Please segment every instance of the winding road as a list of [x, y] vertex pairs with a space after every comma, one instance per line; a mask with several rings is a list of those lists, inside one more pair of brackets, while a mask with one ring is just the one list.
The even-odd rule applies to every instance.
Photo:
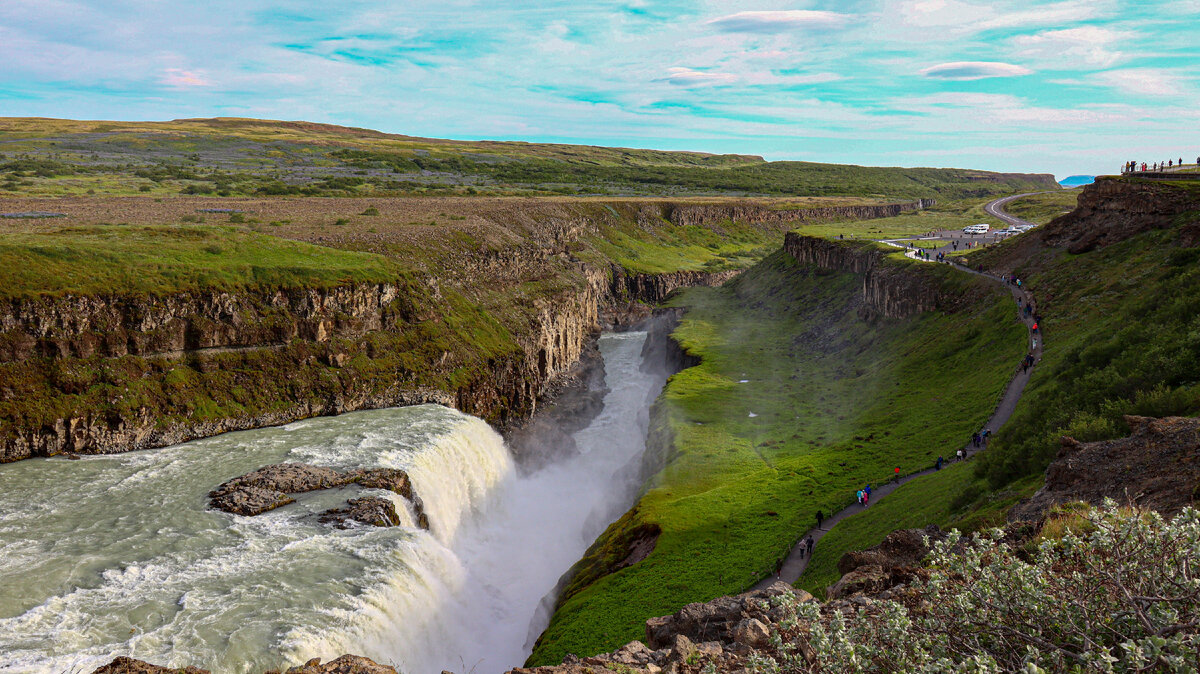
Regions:
[[[806, 569], [809, 559], [805, 539], [810, 536], [814, 541], [814, 551], [821, 538], [846, 517], [863, 511], [867, 507], [855, 503], [827, 517], [820, 527], [812, 529], [800, 537], [779, 568], [777, 574], [768, 574], [753, 586], [753, 590], [765, 589], [776, 582], [783, 581], [793, 585]], [[1034, 365], [1026, 369], [1018, 366], [992, 414], [983, 427], [994, 431], [1000, 428], [1011, 416], [1042, 354], [1043, 348], [1042, 334], [1033, 334], [1034, 318], [1025, 316], [1018, 308], [1017, 316], [1027, 327], [1028, 352], [1034, 357]], [[872, 490], [870, 502], [875, 503], [884, 498], [898, 487], [916, 478], [935, 472], [935, 468], [931, 467], [901, 477], [898, 481], [879, 485]], [[1033, 301], [1032, 295], [994, 275], [977, 271], [955, 263], [956, 267], [965, 272], [980, 276], [1004, 285], [1022, 306]], [[985, 211], [1011, 224], [1033, 224], [1002, 212], [1002, 206], [1013, 200], [1036, 193], [1027, 193], [997, 199], [986, 204]], [[967, 460], [987, 446], [976, 448], [969, 440], [963, 449]], [[931, 254], [938, 251], [951, 252], [952, 246], [948, 242], [946, 246], [930, 250]], [[955, 452], [950, 450], [945, 456], [953, 457]], [[891, 245], [900, 245], [887, 241]]]

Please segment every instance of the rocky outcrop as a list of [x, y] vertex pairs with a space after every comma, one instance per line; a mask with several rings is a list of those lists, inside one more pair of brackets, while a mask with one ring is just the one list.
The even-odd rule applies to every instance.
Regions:
[[361, 497], [347, 500], [347, 507], [326, 510], [318, 516], [318, 522], [325, 524], [330, 524], [340, 529], [352, 528], [356, 524], [380, 527], [398, 526], [401, 522], [394, 505], [391, 501], [377, 497]]
[[[294, 463], [270, 465], [227, 481], [208, 494], [210, 507], [237, 515], [254, 516], [294, 502], [292, 494], [335, 488], [355, 484], [365, 488], [386, 489], [404, 497], [412, 503], [421, 527], [428, 530], [428, 520], [419, 497], [413, 491], [411, 481], [405, 471], [390, 468], [358, 469], [343, 473], [330, 468]], [[335, 522], [340, 515], [344, 519], [357, 519], [354, 515], [374, 512], [374, 502], [357, 499], [349, 501], [351, 508], [346, 512], [328, 512], [323, 515]], [[382, 519], [399, 522], [394, 509], [388, 501], [391, 517]], [[381, 518], [370, 516], [371, 523]], [[364, 501], [355, 508], [355, 500]]]
[[650, 619], [646, 623], [646, 645], [655, 649], [670, 646], [679, 634], [693, 641], [700, 642], [712, 641], [735, 642], [744, 633], [747, 621], [766, 623], [775, 622], [782, 614], [771, 606], [771, 599], [784, 594], [794, 594], [798, 601], [813, 601], [811, 595], [779, 581], [768, 588], [733, 596], [720, 597], [705, 603], [693, 603], [687, 605], [674, 614]]
[[512, 669], [509, 674], [594, 674], [599, 671], [642, 672], [646, 674], [699, 672], [705, 664], [711, 664], [719, 671], [739, 671], [744, 669], [746, 655], [769, 644], [773, 626], [785, 618], [788, 610], [778, 605], [778, 598], [789, 595], [795, 602], [813, 601], [812, 596], [781, 582], [766, 589], [689, 605], [673, 615], [650, 619], [646, 624], [646, 642], [634, 641], [613, 652], [584, 658], [569, 655], [560, 666]]
[[1173, 226], [1176, 216], [1188, 211], [1200, 209], [1200, 191], [1173, 184], [1113, 177], [1100, 177], [1091, 185], [1085, 186], [1080, 194], [1076, 209], [1057, 218], [1040, 229], [1039, 236], [1048, 245], [1066, 248], [1072, 255], [1117, 243], [1145, 231]]
[[[344, 655], [323, 665], [318, 657], [302, 665], [290, 668], [283, 672], [276, 670], [268, 670], [262, 674], [398, 674], [394, 668], [376, 663], [367, 658], [354, 655]], [[124, 656], [116, 658], [110, 663], [94, 670], [91, 674], [211, 674], [209, 671], [190, 666], [182, 668], [176, 667], [162, 667]]]
[[1039, 520], [1055, 505], [1072, 501], [1083, 501], [1099, 505], [1106, 497], [1122, 504], [1132, 504], [1170, 516], [1195, 503], [1200, 494], [1200, 419], [1188, 417], [1152, 418], [1126, 415], [1125, 420], [1132, 432], [1130, 436], [1115, 440], [1085, 443], [1064, 436], [1058, 455], [1047, 469], [1044, 486], [1028, 500], [1010, 509], [1009, 520]]
[[838, 562], [838, 570], [843, 576], [825, 592], [829, 599], [840, 599], [863, 594], [874, 594], [902, 584], [911, 583], [917, 573], [915, 569], [929, 552], [932, 544], [944, 539], [946, 534], [932, 524], [924, 529], [909, 529], [893, 531], [879, 544], [865, 550], [846, 552]]
[[302, 665], [290, 668], [285, 673], [269, 671], [263, 674], [399, 674], [393, 667], [379, 664], [367, 658], [354, 655], [343, 655], [322, 665], [319, 658], [315, 658]]
[[183, 668], [172, 668], [159, 666], [124, 656], [119, 656], [109, 663], [93, 670], [92, 674], [211, 674], [210, 671], [190, 666]]

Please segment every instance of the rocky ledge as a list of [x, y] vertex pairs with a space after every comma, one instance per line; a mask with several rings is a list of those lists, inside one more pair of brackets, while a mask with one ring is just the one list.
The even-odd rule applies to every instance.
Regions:
[[[402, 496], [412, 503], [420, 526], [428, 530], [428, 518], [407, 474], [403, 470], [389, 468], [361, 469], [343, 472], [331, 468], [295, 463], [270, 465], [227, 481], [208, 494], [210, 507], [237, 515], [252, 516], [295, 502], [291, 495], [346, 486], [354, 484], [367, 488], [386, 489]], [[320, 515], [320, 521], [345, 524], [352, 520], [362, 523], [400, 522], [390, 501], [386, 503], [387, 508], [382, 508], [383, 499], [369, 497], [349, 500], [348, 508], [330, 510]]]
[[1047, 470], [1044, 486], [1027, 501], [1017, 505], [1009, 513], [1009, 521], [1041, 519], [1053, 506], [1071, 501], [1085, 501], [1096, 505], [1108, 497], [1121, 504], [1135, 504], [1169, 516], [1194, 503], [1200, 493], [1200, 419], [1187, 417], [1152, 418], [1128, 415], [1123, 418], [1133, 433], [1128, 437], [1114, 440], [1084, 443], [1069, 437], [1062, 438], [1060, 451]]
[[[345, 655], [321, 665], [320, 658], [310, 660], [303, 665], [290, 668], [283, 672], [279, 670], [269, 670], [263, 674], [398, 674], [394, 668], [376, 663], [366, 658], [353, 655]], [[170, 668], [155, 665], [128, 657], [118, 657], [108, 664], [94, 670], [92, 674], [211, 674], [210, 670], [205, 670], [190, 666], [185, 668]]]

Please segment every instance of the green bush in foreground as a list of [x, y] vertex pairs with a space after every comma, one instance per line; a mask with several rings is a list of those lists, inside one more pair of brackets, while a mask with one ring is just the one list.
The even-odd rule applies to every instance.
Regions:
[[856, 613], [822, 612], [819, 604], [784, 599], [788, 617], [778, 624], [772, 649], [751, 655], [751, 671], [762, 672], [1145, 672], [1194, 672], [1200, 669], [1200, 512], [1189, 508], [1167, 523], [1158, 513], [1140, 513], [1117, 509], [1110, 503], [1083, 516], [1087, 525], [1065, 530], [1059, 538], [1043, 538], [1035, 550], [1007, 545], [999, 529], [967, 541], [956, 532], [933, 548], [928, 578], [914, 583], [904, 602], [879, 601]]

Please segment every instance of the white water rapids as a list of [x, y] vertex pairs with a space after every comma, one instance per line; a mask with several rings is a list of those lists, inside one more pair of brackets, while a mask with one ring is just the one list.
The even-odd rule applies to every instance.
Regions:
[[[407, 674], [435, 674], [443, 669], [490, 674], [521, 665], [547, 618], [538, 605], [605, 526], [629, 506], [635, 472], [628, 469], [643, 453], [646, 403], [663, 381], [638, 370], [645, 333], [605, 334], [600, 341], [610, 389], [602, 415], [575, 436], [580, 451], [529, 475], [518, 474], [500, 437], [481, 420], [435, 405], [361, 412], [209, 438], [164, 449], [70, 461], [57, 458], [24, 461], [0, 467], [0, 672], [88, 672], [119, 654], [169, 666], [195, 665], [218, 672], [253, 672], [351, 652], [391, 664]], [[410, 512], [403, 527], [338, 530], [316, 523], [312, 513], [342, 504], [357, 488], [300, 495], [297, 503], [257, 517], [237, 517], [206, 509], [206, 493], [221, 482], [267, 464], [287, 461], [338, 467], [399, 467], [408, 471], [430, 517], [430, 533], [413, 526]], [[389, 492], [370, 491], [393, 499], [401, 511], [407, 502]]]

